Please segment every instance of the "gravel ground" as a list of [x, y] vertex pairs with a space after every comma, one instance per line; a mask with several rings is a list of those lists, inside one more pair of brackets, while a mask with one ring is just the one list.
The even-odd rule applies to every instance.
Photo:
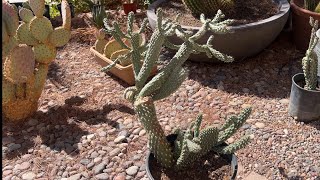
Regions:
[[[147, 149], [146, 133], [137, 119], [131, 105], [122, 98], [123, 92], [128, 85], [109, 74], [100, 73], [100, 66], [95, 63], [89, 50], [90, 45], [74, 40], [58, 51], [57, 59], [51, 64], [45, 88], [40, 99], [40, 107], [38, 112], [24, 123], [17, 125], [4, 120], [2, 135], [2, 179], [113, 179], [117, 180], [132, 179], [146, 179], [145, 164], [145, 157]], [[243, 107], [253, 106], [253, 113], [237, 134], [227, 141], [232, 142], [243, 133], [253, 133], [253, 140], [247, 147], [237, 152], [239, 167], [238, 179], [244, 179], [250, 173], [254, 172], [263, 176], [268, 179], [320, 179], [320, 121], [308, 124], [297, 122], [287, 114], [292, 75], [301, 71], [300, 60], [303, 54], [296, 52], [294, 48], [289, 42], [288, 34], [281, 34], [279, 38], [269, 47], [257, 56], [244, 61], [230, 64], [211, 64], [187, 62], [184, 67], [189, 70], [190, 75], [177, 92], [167, 98], [156, 103], [158, 118], [163, 127], [168, 134], [178, 127], [185, 128], [201, 111], [204, 115], [204, 124], [221, 124], [227, 116], [240, 112]], [[166, 63], [171, 54], [165, 50], [161, 56], [160, 65]]]

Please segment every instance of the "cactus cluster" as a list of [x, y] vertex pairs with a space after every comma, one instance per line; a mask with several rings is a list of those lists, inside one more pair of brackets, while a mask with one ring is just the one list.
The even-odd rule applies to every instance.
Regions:
[[[131, 59], [128, 55], [126, 58], [122, 58], [118, 59], [118, 57], [123, 57], [130, 53], [129, 49], [122, 47], [122, 45], [117, 41], [113, 39], [109, 41], [108, 42], [105, 38], [105, 33], [103, 29], [101, 29], [97, 32], [96, 37], [97, 39], [94, 45], [96, 51], [97, 51], [102, 54], [109, 59], [115, 62], [113, 65], [117, 64], [117, 63], [123, 66], [127, 66], [133, 63]], [[145, 40], [143, 36], [139, 34], [139, 43], [141, 47], [145, 44]], [[131, 45], [129, 41], [125, 39], [122, 39], [125, 44], [127, 47], [131, 47]], [[116, 61], [114, 60], [119, 59]]]
[[318, 0], [304, 0], [304, 8], [310, 11], [320, 13], [320, 1]]
[[[200, 126], [202, 119], [202, 115], [198, 116], [195, 124], [185, 131], [180, 130], [176, 131], [178, 137], [174, 144], [174, 148], [167, 140], [164, 132], [157, 118], [154, 102], [167, 97], [176, 91], [187, 77], [187, 72], [181, 67], [192, 53], [199, 53], [204, 52], [210, 57], [214, 56], [224, 62], [232, 62], [233, 58], [218, 51], [212, 48], [211, 43], [213, 36], [209, 38], [206, 44], [198, 44], [197, 40], [203, 36], [207, 30], [216, 33], [227, 33], [231, 31], [226, 27], [233, 20], [221, 20], [225, 17], [219, 9], [214, 19], [206, 19], [202, 13], [201, 20], [203, 24], [199, 31], [195, 33], [183, 30], [181, 26], [169, 20], [163, 20], [163, 14], [160, 8], [157, 11], [157, 26], [153, 33], [149, 42], [144, 46], [139, 46], [139, 34], [143, 32], [147, 24], [145, 20], [140, 29], [136, 32], [132, 31], [133, 18], [133, 13], [128, 14], [128, 32], [124, 33], [118, 28], [118, 24], [114, 22], [111, 28], [105, 19], [105, 32], [112, 35], [124, 49], [128, 49], [129, 53], [124, 56], [118, 57], [115, 62], [127, 57], [132, 58], [135, 80], [135, 85], [126, 89], [124, 93], [124, 98], [131, 102], [138, 117], [148, 135], [150, 150], [161, 165], [167, 168], [175, 168], [179, 170], [183, 169], [195, 160], [211, 151], [215, 151], [219, 153], [232, 153], [240, 148], [244, 147], [249, 141], [249, 137], [245, 136], [233, 144], [225, 146], [220, 146], [224, 141], [235, 133], [242, 125], [248, 117], [251, 111], [251, 108], [246, 109], [238, 116], [231, 116], [221, 128], [210, 127], [200, 130]], [[164, 67], [149, 81], [147, 81], [153, 67], [159, 58], [160, 53], [163, 45], [177, 51], [168, 64]], [[179, 45], [170, 43], [168, 37], [175, 35], [183, 40], [183, 43]], [[127, 46], [123, 39], [129, 40], [131, 46]], [[114, 65], [110, 65], [102, 69], [107, 71]]]
[[316, 90], [317, 86], [317, 78], [318, 66], [318, 62], [319, 58], [314, 50], [315, 47], [319, 39], [316, 35], [316, 32], [318, 28], [318, 23], [317, 19], [316, 22], [311, 16], [310, 19], [310, 24], [312, 27], [311, 36], [308, 49], [307, 50], [305, 55], [302, 60], [302, 67], [304, 74], [305, 80], [306, 86], [305, 84], [305, 89], [310, 90]]
[[191, 12], [197, 16], [201, 14], [203, 14], [206, 16], [211, 16], [215, 14], [219, 9], [223, 11], [223, 12], [227, 12], [233, 10], [235, 6], [235, 4], [234, 0], [182, 0], [183, 4], [189, 9], [191, 10]]
[[107, 15], [105, 11], [105, 7], [99, 3], [98, 5], [94, 5], [92, 9], [92, 19], [94, 24], [98, 29], [102, 28], [104, 24], [103, 23], [103, 19], [107, 17]]
[[[71, 34], [71, 21], [69, 5], [66, 0], [62, 0], [62, 11], [63, 25], [54, 29], [50, 21], [43, 15], [45, 4], [45, 0], [28, 0], [28, 6], [32, 9], [22, 8], [18, 10], [15, 6], [3, 1], [2, 4], [2, 11], [3, 17], [2, 19], [3, 39], [2, 43], [3, 47], [2, 53], [3, 69], [3, 82], [2, 91], [4, 92], [2, 96], [3, 112], [6, 117], [11, 120], [19, 120], [27, 117], [34, 113], [37, 109], [37, 102], [41, 94], [46, 78], [49, 64], [54, 60], [57, 52], [55, 47], [60, 47], [64, 45], [69, 41]], [[19, 25], [19, 15], [22, 21]]]

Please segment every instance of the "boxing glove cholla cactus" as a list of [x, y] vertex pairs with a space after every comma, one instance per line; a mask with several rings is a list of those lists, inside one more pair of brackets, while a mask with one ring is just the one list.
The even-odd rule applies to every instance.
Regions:
[[190, 9], [193, 14], [198, 15], [203, 14], [206, 16], [211, 16], [216, 13], [219, 9], [223, 11], [223, 12], [227, 12], [233, 10], [235, 6], [235, 4], [234, 0], [182, 0], [183, 4], [189, 9]]
[[317, 86], [317, 77], [318, 63], [318, 59], [317, 55], [314, 50], [315, 47], [319, 39], [316, 35], [316, 32], [318, 28], [318, 21], [315, 21], [311, 16], [310, 18], [310, 24], [312, 27], [311, 36], [308, 49], [307, 50], [305, 56], [302, 60], [302, 67], [304, 74], [305, 80], [306, 86], [305, 84], [305, 89], [310, 90], [316, 90]]
[[[33, 114], [37, 109], [37, 102], [40, 96], [45, 83], [49, 64], [55, 59], [56, 53], [56, 47], [60, 47], [64, 45], [69, 41], [71, 34], [71, 19], [69, 5], [66, 0], [62, 0], [62, 13], [63, 25], [54, 29], [49, 19], [43, 16], [45, 5], [45, 0], [29, 0], [28, 2], [31, 9], [24, 8], [18, 9], [14, 6], [6, 2], [2, 1], [2, 12], [3, 16], [2, 21], [3, 39], [2, 43], [3, 47], [3, 79], [2, 94], [3, 112], [6, 117], [11, 120], [18, 120], [23, 119]], [[18, 13], [23, 22], [19, 25]]]
[[[139, 45], [138, 36], [144, 31], [146, 24], [145, 20], [138, 32], [132, 32], [133, 22], [133, 12], [128, 15], [128, 31], [125, 33], [120, 30], [118, 25], [115, 21], [112, 28], [105, 22], [105, 31], [113, 36], [124, 48], [129, 50], [128, 54], [117, 59], [117, 61], [123, 58], [131, 57], [133, 62], [135, 79], [135, 86], [127, 88], [123, 96], [132, 103], [140, 121], [146, 130], [149, 140], [149, 146], [155, 157], [161, 165], [167, 168], [171, 168], [182, 169], [189, 165], [192, 161], [208, 153], [209, 151], [214, 150], [220, 153], [232, 153], [236, 150], [245, 146], [249, 141], [249, 137], [245, 136], [233, 144], [226, 146], [220, 146], [225, 140], [235, 133], [238, 128], [243, 124], [250, 114], [251, 109], [246, 109], [238, 116], [232, 116], [227, 120], [225, 125], [220, 128], [210, 127], [200, 130], [202, 115], [198, 116], [195, 125], [193, 125], [185, 132], [177, 130], [178, 137], [175, 142], [175, 146], [171, 147], [160, 124], [157, 119], [154, 101], [162, 99], [170, 95], [178, 89], [187, 76], [186, 71], [182, 68], [182, 64], [186, 61], [191, 53], [197, 53], [204, 52], [210, 57], [214, 56], [224, 62], [232, 62], [233, 58], [219, 52], [212, 48], [211, 44], [212, 36], [208, 39], [207, 44], [199, 44], [195, 42], [204, 35], [206, 31], [211, 31], [215, 33], [226, 33], [230, 31], [227, 27], [233, 20], [228, 20], [220, 21], [224, 16], [220, 10], [213, 19], [205, 19], [204, 15], [201, 15], [201, 21], [203, 24], [199, 31], [195, 33], [183, 30], [180, 25], [178, 25], [169, 20], [163, 20], [162, 12], [159, 8], [157, 11], [157, 26], [148, 44], [144, 46]], [[161, 49], [164, 43], [167, 47], [178, 50], [169, 63], [163, 68], [147, 83], [147, 79], [151, 72], [152, 67], [156, 64], [160, 54]], [[184, 41], [181, 45], [176, 45], [169, 42], [167, 38], [175, 34]], [[123, 42], [123, 39], [128, 39], [132, 46], [130, 47]], [[104, 68], [101, 70], [107, 70], [114, 66], [115, 63]]]

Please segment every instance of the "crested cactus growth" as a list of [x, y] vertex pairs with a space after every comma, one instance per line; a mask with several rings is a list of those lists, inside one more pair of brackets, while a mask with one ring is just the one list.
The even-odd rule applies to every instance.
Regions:
[[202, 14], [202, 13], [206, 16], [210, 16], [216, 13], [219, 9], [223, 11], [223, 12], [227, 12], [233, 10], [235, 5], [233, 4], [235, 4], [234, 0], [192, 0], [182, 0], [183, 4], [189, 9], [190, 9], [193, 14], [198, 15]]
[[[162, 12], [159, 8], [157, 11], [157, 26], [151, 37], [150, 42], [142, 46], [139, 43], [139, 34], [143, 32], [146, 26], [146, 22], [144, 22], [139, 30], [134, 32], [132, 29], [133, 23], [133, 13], [128, 14], [127, 32], [125, 33], [118, 28], [118, 24], [114, 22], [112, 27], [105, 22], [105, 31], [113, 36], [123, 48], [129, 51], [126, 55], [117, 57], [116, 62], [129, 57], [132, 59], [135, 79], [135, 85], [126, 89], [123, 97], [132, 103], [140, 121], [146, 130], [149, 140], [149, 147], [157, 160], [164, 167], [180, 170], [186, 167], [195, 160], [211, 151], [215, 151], [218, 153], [232, 153], [240, 148], [244, 147], [249, 141], [249, 137], [245, 136], [235, 143], [227, 146], [221, 146], [224, 141], [235, 133], [242, 125], [249, 116], [251, 109], [246, 109], [238, 116], [233, 116], [226, 120], [226, 124], [220, 128], [210, 127], [200, 130], [200, 126], [202, 119], [201, 115], [198, 116], [195, 123], [191, 125], [189, 129], [185, 131], [179, 130], [175, 133], [179, 136], [174, 143], [173, 148], [167, 140], [165, 134], [157, 118], [154, 102], [167, 97], [176, 91], [187, 77], [187, 73], [182, 67], [183, 63], [187, 60], [190, 54], [204, 52], [210, 57], [214, 56], [224, 62], [232, 62], [233, 58], [218, 51], [212, 48], [211, 43], [213, 36], [209, 38], [206, 44], [199, 44], [195, 42], [204, 35], [206, 31], [212, 31], [216, 33], [229, 33], [227, 25], [233, 22], [230, 20], [220, 21], [224, 16], [220, 10], [213, 19], [206, 19], [202, 13], [201, 20], [203, 24], [199, 31], [195, 33], [183, 30], [180, 25], [176, 24], [169, 20], [163, 20]], [[153, 67], [156, 63], [160, 55], [161, 49], [164, 44], [168, 47], [178, 51], [172, 58], [170, 62], [164, 67], [149, 81], [147, 81]], [[175, 34], [185, 42], [179, 45], [173, 44], [168, 41], [168, 38]], [[109, 70], [115, 63], [102, 69], [102, 71]], [[129, 40], [131, 46], [127, 46], [124, 39]]]
[[[49, 64], [54, 60], [57, 52], [55, 47], [60, 47], [64, 45], [69, 41], [71, 34], [71, 16], [69, 6], [66, 0], [62, 0], [62, 5], [63, 25], [54, 29], [50, 21], [43, 14], [45, 6], [45, 0], [29, 0], [28, 5], [31, 9], [21, 8], [18, 10], [8, 3], [3, 1], [2, 3], [3, 17], [2, 21], [3, 37], [2, 46], [3, 44], [3, 54], [2, 58], [4, 62], [3, 71], [3, 84], [2, 89], [4, 93], [2, 97], [3, 109], [4, 115], [11, 120], [19, 120], [27, 117], [34, 113], [37, 109], [37, 102], [41, 94], [46, 78]], [[19, 15], [22, 21], [19, 26]]]
[[318, 21], [315, 21], [311, 16], [310, 19], [310, 24], [312, 27], [310, 42], [309, 43], [309, 47], [306, 52], [305, 56], [302, 60], [302, 67], [304, 74], [305, 80], [306, 86], [305, 84], [305, 89], [310, 90], [316, 90], [317, 86], [317, 77], [318, 63], [318, 59], [317, 55], [314, 51], [314, 49], [319, 39], [316, 35], [316, 32], [318, 28]]

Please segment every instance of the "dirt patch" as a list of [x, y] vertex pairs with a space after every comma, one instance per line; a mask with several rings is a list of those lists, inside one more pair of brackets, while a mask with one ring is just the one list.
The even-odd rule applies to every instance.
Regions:
[[193, 163], [193, 166], [189, 167], [189, 168], [182, 171], [177, 171], [173, 169], [168, 169], [161, 167], [159, 163], [154, 159], [156, 158], [151, 158], [150, 169], [152, 175], [155, 180], [182, 180], [180, 179], [189, 180], [221, 180], [230, 179], [232, 174], [231, 167], [228, 161], [220, 156], [213, 152], [210, 152], [205, 156], [199, 159], [199, 161]]
[[[279, 11], [278, 5], [271, 0], [262, 0], [258, 1], [252, 0], [239, 0], [235, 2], [235, 7], [234, 11], [222, 12], [226, 15], [225, 19], [233, 19], [236, 21], [230, 25], [234, 26], [237, 25], [246, 24], [259, 21], [270, 17], [278, 13]], [[162, 4], [160, 6], [163, 10], [165, 16], [173, 20], [179, 14], [184, 14], [180, 18], [179, 22], [181, 25], [194, 26], [201, 26], [202, 24], [199, 19], [199, 18], [194, 16], [190, 10], [183, 4], [181, 0], [173, 0]], [[212, 18], [211, 16], [206, 18]]]

